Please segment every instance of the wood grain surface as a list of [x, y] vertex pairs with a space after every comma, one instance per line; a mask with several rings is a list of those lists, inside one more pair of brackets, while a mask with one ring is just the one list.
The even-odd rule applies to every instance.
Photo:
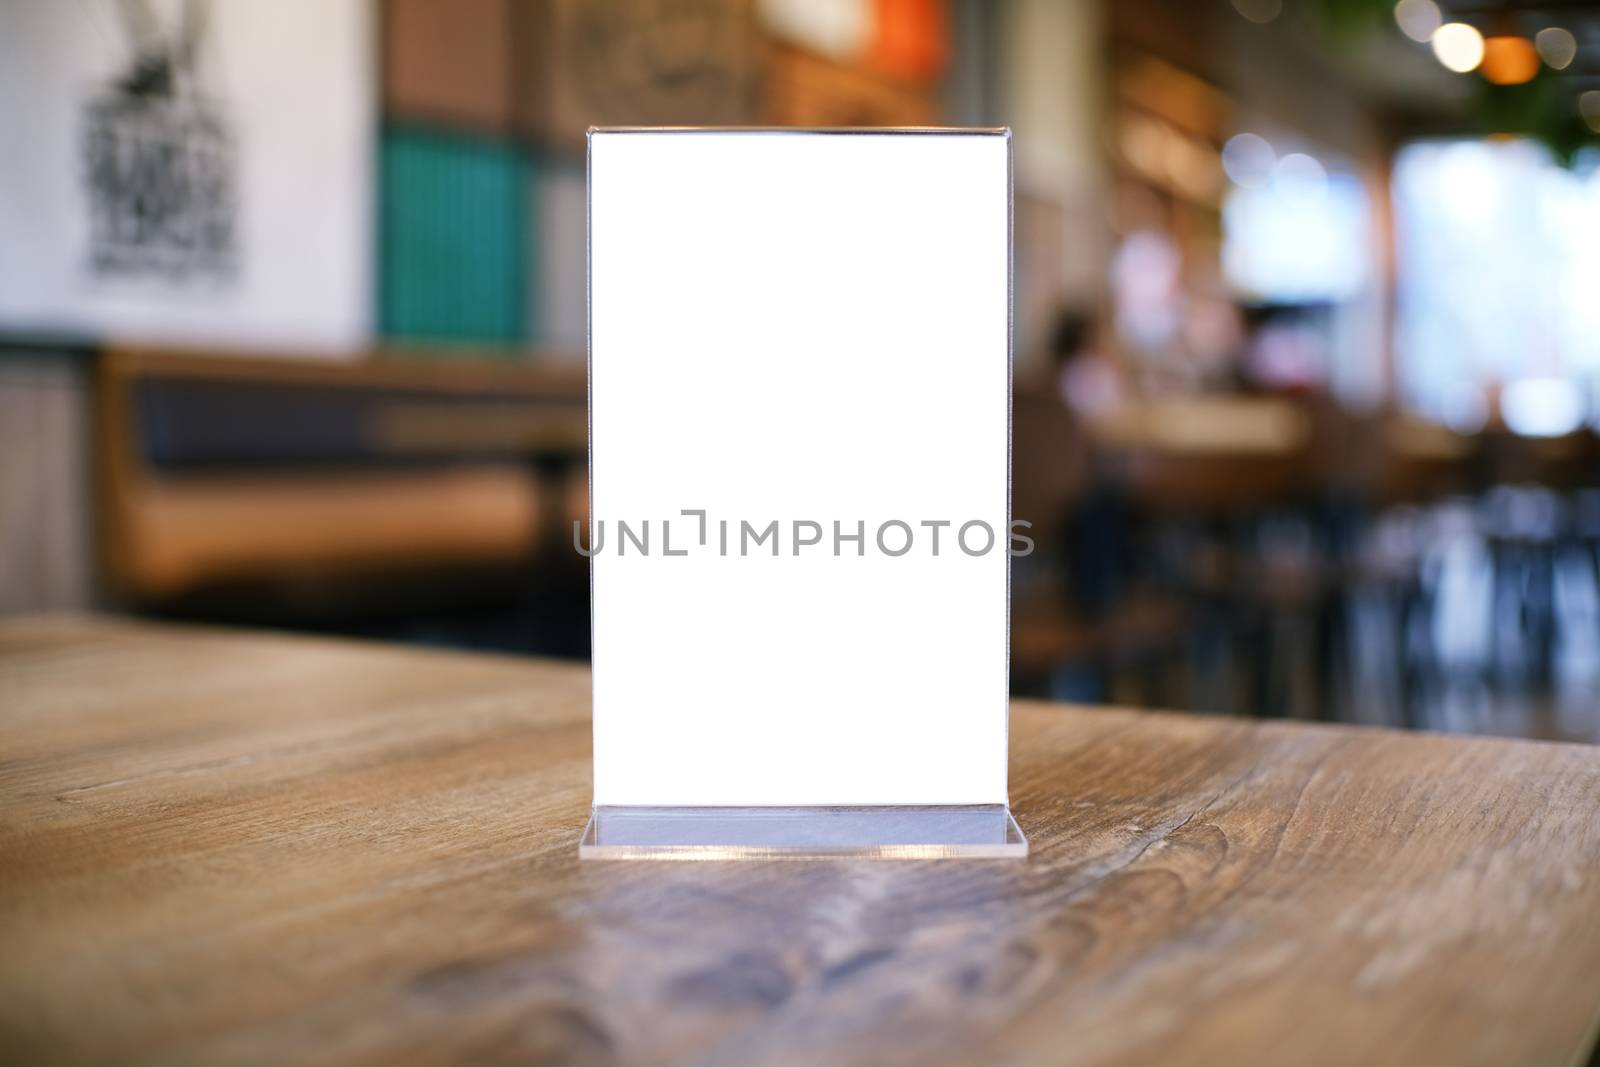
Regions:
[[1600, 749], [1017, 703], [1013, 718], [1013, 806], [1033, 846], [1028, 861], [693, 863], [578, 862], [575, 846], [589, 807], [589, 675], [581, 666], [81, 618], [0, 622], [0, 1063], [224, 1064], [605, 1063], [804, 1064], [1579, 1064], [1600, 1017]]

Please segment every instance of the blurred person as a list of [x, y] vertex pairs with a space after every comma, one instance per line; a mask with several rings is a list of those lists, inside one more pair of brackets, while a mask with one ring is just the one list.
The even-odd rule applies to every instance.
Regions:
[[1068, 409], [1081, 417], [1092, 418], [1109, 414], [1128, 400], [1128, 388], [1122, 369], [1108, 343], [1107, 332], [1098, 319], [1083, 311], [1068, 309], [1060, 313], [1050, 334], [1049, 352], [1055, 389]]
[[[1086, 487], [1070, 504], [1061, 525], [1060, 552], [1068, 582], [1068, 596], [1076, 613], [1092, 621], [1108, 613], [1121, 595], [1128, 562], [1126, 551], [1129, 520], [1125, 491], [1114, 473], [1090, 462]], [[1060, 312], [1051, 332], [1049, 350], [1057, 394], [1075, 425], [1109, 417], [1129, 402], [1131, 394], [1122, 370], [1108, 341], [1108, 331], [1100, 317], [1081, 309], [1067, 308]]]

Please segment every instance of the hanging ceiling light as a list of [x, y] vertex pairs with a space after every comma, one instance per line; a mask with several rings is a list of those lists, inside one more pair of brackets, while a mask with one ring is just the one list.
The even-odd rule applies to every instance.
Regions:
[[1427, 43], [1443, 21], [1440, 11], [1434, 0], [1398, 0], [1394, 10], [1394, 17], [1398, 26], [1407, 37], [1420, 43]]
[[1600, 133], [1600, 90], [1589, 90], [1582, 93], [1578, 99], [1579, 110], [1586, 124], [1596, 133]]
[[1486, 38], [1482, 44], [1481, 73], [1486, 80], [1499, 85], [1513, 85], [1527, 83], [1539, 72], [1540, 60], [1533, 43], [1524, 37], [1513, 35], [1499, 35]]
[[1576, 54], [1576, 41], [1572, 33], [1562, 27], [1548, 27], [1539, 31], [1535, 37], [1535, 44], [1539, 54], [1547, 65], [1556, 70], [1563, 70], [1571, 64]]
[[1436, 57], [1447, 69], [1459, 73], [1467, 73], [1477, 68], [1484, 58], [1484, 39], [1477, 29], [1465, 23], [1455, 22], [1442, 25], [1432, 35], [1431, 44]]

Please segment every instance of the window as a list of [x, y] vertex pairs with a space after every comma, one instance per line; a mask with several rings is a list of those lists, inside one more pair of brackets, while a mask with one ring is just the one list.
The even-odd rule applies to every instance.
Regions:
[[1566, 432], [1582, 418], [1600, 374], [1600, 177], [1593, 166], [1563, 169], [1540, 146], [1520, 141], [1419, 142], [1402, 149], [1395, 162], [1393, 188], [1398, 263], [1396, 357], [1401, 400], [1427, 415], [1468, 430], [1481, 421], [1488, 387], [1505, 386], [1503, 410], [1512, 429], [1532, 433]]

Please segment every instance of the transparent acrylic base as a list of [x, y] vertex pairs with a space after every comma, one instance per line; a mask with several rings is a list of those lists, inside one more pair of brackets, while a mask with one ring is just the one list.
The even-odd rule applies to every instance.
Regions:
[[1006, 805], [967, 806], [795, 807], [674, 807], [596, 806], [578, 845], [581, 859], [702, 860], [821, 858], [937, 859], [946, 858], [1024, 858], [1028, 844]]

